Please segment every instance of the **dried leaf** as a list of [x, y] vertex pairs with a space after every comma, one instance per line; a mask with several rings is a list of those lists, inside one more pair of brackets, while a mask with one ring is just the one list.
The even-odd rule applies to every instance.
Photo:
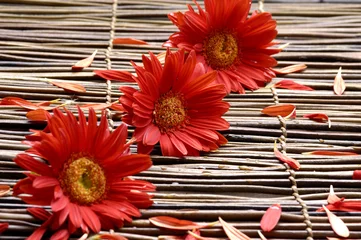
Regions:
[[90, 104], [85, 104], [78, 107], [83, 108], [93, 108], [95, 110], [102, 110], [111, 106], [110, 104], [104, 103], [94, 103]]
[[312, 114], [306, 114], [302, 117], [306, 118], [319, 122], [328, 122], [328, 125], [330, 129], [331, 127], [331, 121], [327, 115], [323, 113], [316, 113]]
[[6, 185], [0, 185], [0, 197], [2, 197], [6, 195], [10, 192], [10, 186]]
[[153, 224], [159, 227], [176, 230], [189, 230], [198, 229], [206, 226], [202, 225], [200, 225], [191, 221], [186, 220], [182, 220], [175, 218], [167, 216], [159, 216], [155, 217], [149, 218], [149, 221]]
[[314, 89], [310, 87], [297, 83], [291, 80], [282, 80], [278, 82], [272, 87], [279, 88], [281, 88], [294, 90], [298, 90], [313, 91]]
[[219, 221], [221, 224], [223, 228], [223, 229], [230, 240], [251, 240], [248, 236], [243, 233], [228, 223], [224, 221], [221, 217], [219, 217]]
[[35, 109], [37, 110], [32, 110], [27, 113], [26, 116], [29, 120], [34, 121], [46, 121], [47, 119], [46, 117], [48, 113], [46, 110], [42, 109]]
[[148, 45], [148, 43], [142, 40], [140, 40], [133, 38], [116, 38], [113, 40], [113, 44], [116, 45], [126, 44], [141, 45]]
[[277, 116], [281, 116], [285, 118], [295, 118], [296, 108], [296, 106], [291, 104], [277, 104], [279, 105], [275, 105], [269, 106], [263, 109], [261, 112], [266, 115], [275, 117]]
[[323, 207], [324, 211], [325, 210], [328, 217], [328, 219], [334, 232], [338, 235], [342, 237], [348, 237], [349, 235], [349, 230], [344, 222], [339, 217], [334, 214], [324, 206]]
[[278, 150], [277, 147], [276, 141], [275, 140], [274, 147], [274, 153], [277, 158], [281, 161], [287, 163], [291, 168], [295, 170], [299, 170], [301, 166], [299, 162], [296, 160], [285, 155]]
[[89, 67], [92, 63], [94, 59], [96, 54], [97, 54], [97, 50], [95, 50], [90, 56], [86, 58], [79, 61], [72, 66], [72, 70], [75, 71], [80, 71], [84, 69], [85, 68]]
[[327, 200], [329, 204], [333, 204], [341, 201], [341, 200], [334, 192], [333, 185], [330, 185], [330, 192]]
[[333, 87], [334, 91], [335, 94], [338, 95], [342, 95], [344, 92], [346, 88], [345, 83], [343, 79], [341, 74], [342, 70], [342, 67], [340, 67], [338, 72], [335, 78]]
[[7, 97], [3, 98], [0, 104], [1, 105], [14, 105], [19, 106], [25, 109], [30, 110], [35, 110], [41, 108], [35, 104], [28, 101], [24, 99], [16, 97]]
[[94, 73], [98, 76], [106, 80], [118, 81], [123, 82], [135, 82], [135, 81], [132, 74], [126, 71], [110, 70], [95, 70]]
[[84, 86], [78, 84], [72, 83], [50, 81], [48, 81], [52, 84], [67, 91], [75, 92], [78, 93], [82, 93], [86, 92], [86, 90]]
[[281, 216], [282, 210], [280, 204], [275, 204], [268, 208], [267, 210], [263, 216], [260, 223], [261, 229], [266, 232], [269, 232], [273, 230], [278, 223]]
[[356, 180], [361, 180], [361, 170], [354, 170], [353, 175], [353, 179]]
[[317, 155], [334, 156], [358, 156], [359, 154], [352, 152], [347, 152], [331, 151], [323, 151], [319, 150], [321, 151], [304, 152], [301, 154], [310, 155]]
[[260, 232], [262, 231], [257, 230], [259, 231], [257, 231], [261, 239], [262, 240], [267, 240], [267, 238]]
[[272, 69], [273, 72], [277, 74], [282, 74], [280, 75], [288, 74], [296, 72], [298, 72], [302, 71], [308, 67], [304, 64], [296, 64], [294, 65], [289, 66], [279, 69]]

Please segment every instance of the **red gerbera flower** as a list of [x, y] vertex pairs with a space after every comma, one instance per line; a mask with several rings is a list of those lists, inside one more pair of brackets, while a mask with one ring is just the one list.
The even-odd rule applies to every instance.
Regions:
[[101, 119], [100, 125], [97, 127], [97, 118], [93, 109], [89, 110], [88, 124], [83, 112], [79, 109], [79, 122], [70, 111], [66, 110], [66, 115], [55, 108], [53, 116], [47, 115], [49, 133], [39, 132], [39, 141], [32, 143], [31, 148], [27, 153], [19, 154], [14, 160], [19, 166], [30, 171], [25, 179], [19, 181], [14, 187], [14, 195], [20, 197], [25, 203], [40, 205], [51, 205], [53, 213], [52, 226], [63, 226], [67, 221], [69, 234], [81, 227], [84, 233], [88, 231], [99, 232], [101, 228], [108, 229], [122, 226], [123, 221], [131, 221], [132, 216], [140, 217], [139, 208], [149, 207], [152, 203], [149, 195], [144, 191], [152, 191], [156, 188], [150, 183], [133, 179], [126, 177], [149, 168], [152, 164], [148, 155], [130, 154], [129, 147], [130, 143], [126, 144], [127, 128], [124, 124], [111, 133], [108, 128], [108, 123], [104, 113]]
[[232, 91], [237, 92], [244, 93], [244, 88], [254, 90], [268, 82], [276, 75], [270, 68], [276, 66], [278, 62], [271, 55], [279, 52], [279, 49], [268, 49], [275, 44], [272, 40], [277, 36], [276, 25], [276, 21], [272, 20], [271, 14], [266, 12], [262, 13], [255, 12], [251, 17], [247, 18], [250, 8], [252, 0], [204, 0], [205, 12], [195, 0], [199, 13], [197, 13], [189, 4], [186, 13], [176, 12], [168, 15], [169, 19], [179, 28], [179, 32], [173, 33], [163, 46], [183, 48], [188, 51], [195, 50], [197, 54], [197, 60], [203, 64], [208, 71], [217, 70], [217, 77], [216, 82], [224, 84], [228, 93]]
[[185, 61], [184, 50], [172, 53], [168, 50], [164, 68], [154, 54], [150, 53], [150, 59], [143, 56], [144, 68], [133, 64], [137, 74], [135, 79], [139, 86], [140, 90], [129, 87], [121, 87], [120, 89], [125, 95], [119, 99], [128, 113], [123, 119], [123, 121], [136, 127], [134, 135], [138, 142], [138, 153], [149, 153], [156, 143], [160, 142], [162, 153], [169, 156], [198, 155], [200, 151], [208, 151], [217, 149], [220, 144], [224, 144], [228, 141], [215, 130], [225, 130], [229, 128], [229, 123], [220, 117], [229, 110], [229, 104], [221, 100], [226, 94], [223, 85], [210, 85], [215, 79], [217, 73], [213, 71], [206, 74], [202, 64], [196, 64], [196, 56], [192, 50]]

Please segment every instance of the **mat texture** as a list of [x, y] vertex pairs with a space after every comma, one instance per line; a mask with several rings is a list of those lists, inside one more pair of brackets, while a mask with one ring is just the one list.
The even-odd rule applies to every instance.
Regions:
[[[129, 239], [154, 240], [161, 235], [181, 235], [186, 232], [158, 229], [147, 220], [152, 216], [165, 215], [201, 222], [215, 221], [220, 216], [252, 238], [258, 238], [259, 222], [264, 212], [271, 204], [281, 203], [283, 211], [280, 222], [274, 231], [264, 235], [269, 239], [323, 239], [327, 236], [335, 236], [324, 213], [316, 212], [326, 201], [331, 184], [337, 194], [348, 199], [361, 199], [361, 181], [352, 179], [353, 170], [361, 169], [361, 156], [328, 156], [306, 155], [301, 153], [319, 150], [361, 152], [361, 2], [353, 0], [301, 0], [267, 0], [262, 4], [254, 2], [252, 10], [262, 7], [273, 14], [278, 23], [278, 42], [291, 44], [281, 53], [276, 55], [280, 67], [301, 63], [309, 66], [305, 71], [275, 78], [269, 86], [283, 79], [289, 79], [311, 87], [316, 91], [301, 91], [265, 88], [244, 94], [231, 94], [225, 98], [232, 105], [225, 117], [231, 124], [230, 129], [223, 133], [230, 142], [214, 152], [198, 157], [172, 158], [153, 153], [152, 158], [155, 166], [135, 177], [155, 184], [157, 188], [152, 208], [142, 211], [142, 217], [116, 231]], [[185, 9], [190, 0], [76, 0], [0, 0], [0, 97], [15, 96], [35, 102], [58, 99], [74, 111], [77, 104], [114, 102], [121, 96], [119, 86], [132, 84], [116, 82], [107, 82], [93, 75], [94, 69], [117, 69], [133, 71], [128, 61], [140, 62], [142, 54], [147, 54], [149, 50], [158, 53], [165, 50], [160, 46], [176, 29], [167, 18], [167, 13]], [[11, 160], [19, 153], [28, 148], [21, 142], [31, 129], [42, 129], [45, 123], [28, 121], [24, 109], [0, 105], [0, 183], [12, 186], [23, 177], [22, 170]], [[9, 222], [10, 226], [0, 239], [24, 239], [41, 223], [25, 212], [28, 206], [10, 194], [0, 199], [0, 222]], [[289, 103], [297, 106], [297, 119], [289, 120], [263, 115], [260, 111], [265, 107], [276, 103]], [[361, 239], [361, 212], [337, 213], [350, 228], [350, 239]], [[302, 167], [299, 171], [294, 171], [276, 159], [273, 152], [273, 142], [278, 139], [282, 141], [278, 149], [286, 151], [289, 156], [299, 161]], [[86, 93], [70, 94], [46, 82], [46, 78], [81, 84], [88, 89]], [[91, 67], [79, 72], [71, 72], [71, 66], [77, 61], [90, 55], [96, 48], [98, 52]], [[346, 92], [340, 96], [333, 94], [333, 83], [339, 67], [343, 68], [342, 75], [346, 83]], [[120, 37], [131, 37], [146, 41], [151, 45], [112, 45], [112, 39]], [[326, 113], [331, 118], [332, 126], [303, 118], [304, 113]], [[220, 225], [202, 231], [202, 236], [226, 237]], [[111, 111], [113, 127], [120, 125], [120, 115]]]

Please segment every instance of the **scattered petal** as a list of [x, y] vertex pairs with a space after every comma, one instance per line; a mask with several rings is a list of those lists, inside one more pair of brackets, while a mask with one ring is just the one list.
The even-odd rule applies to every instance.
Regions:
[[260, 223], [261, 229], [266, 232], [269, 232], [273, 230], [278, 223], [281, 216], [282, 210], [280, 204], [275, 204], [268, 208], [267, 210], [263, 216]]
[[288, 74], [296, 72], [298, 72], [302, 71], [308, 67], [304, 64], [297, 64], [289, 66], [279, 69], [273, 69], [271, 70], [277, 74], [282, 74], [280, 75]]
[[24, 99], [16, 97], [6, 97], [2, 99], [0, 105], [14, 105], [19, 106], [25, 109], [30, 110], [35, 110], [41, 108], [35, 104], [28, 101]]
[[123, 108], [122, 104], [117, 103], [113, 103], [108, 107], [111, 108], [113, 110], [123, 112], [125, 111], [124, 106]]
[[6, 185], [0, 185], [0, 197], [2, 197], [6, 195], [10, 192], [10, 186]]
[[223, 220], [223, 219], [219, 217], [219, 221], [221, 224], [226, 234], [229, 238], [231, 240], [251, 240], [248, 236], [243, 233], [228, 223]]
[[349, 235], [349, 230], [343, 221], [339, 217], [334, 214], [324, 206], [323, 207], [324, 211], [325, 210], [332, 228], [334, 232], [338, 235], [342, 237], [348, 237]]
[[343, 79], [341, 74], [342, 70], [342, 67], [340, 67], [338, 72], [335, 78], [333, 87], [334, 91], [335, 94], [338, 95], [342, 95], [344, 92], [346, 88], [345, 83]]
[[206, 225], [200, 225], [191, 221], [186, 220], [182, 220], [175, 218], [167, 216], [159, 216], [155, 217], [149, 218], [149, 221], [153, 224], [159, 227], [176, 230], [190, 230], [202, 228], [208, 226]]
[[298, 90], [313, 91], [314, 89], [310, 87], [297, 83], [291, 80], [282, 80], [278, 82], [272, 87], [279, 88], [281, 88], [294, 90]]
[[285, 118], [294, 118], [295, 116], [296, 106], [291, 104], [279, 104], [277, 105], [269, 106], [263, 109], [261, 112], [266, 115], [275, 117], [277, 116], [281, 116]]
[[86, 92], [86, 88], [81, 85], [73, 83], [59, 82], [58, 80], [57, 82], [53, 81], [48, 81], [52, 84], [67, 91], [79, 93], [83, 93]]
[[359, 154], [352, 152], [347, 152], [331, 151], [312, 151], [310, 152], [304, 152], [301, 154], [310, 155], [317, 155], [334, 156], [358, 156]]
[[337, 202], [340, 202], [341, 200], [334, 192], [333, 185], [330, 185], [330, 192], [327, 200], [329, 204], [333, 204]]
[[353, 173], [353, 179], [356, 180], [361, 180], [361, 170], [355, 170]]
[[302, 117], [307, 118], [308, 118], [315, 121], [320, 122], [328, 122], [328, 125], [330, 129], [331, 127], [331, 121], [327, 115], [323, 113], [316, 113], [312, 114], [306, 114]]
[[84, 69], [85, 68], [89, 67], [92, 63], [97, 52], [97, 50], [95, 50], [90, 56], [86, 58], [79, 61], [72, 66], [72, 70], [75, 71], [80, 71]]
[[113, 44], [116, 45], [128, 44], [139, 45], [148, 45], [148, 43], [142, 40], [140, 40], [133, 38], [116, 38], [113, 40]]
[[295, 170], [299, 170], [301, 166], [299, 162], [296, 160], [285, 155], [278, 150], [277, 147], [276, 141], [275, 140], [274, 147], [274, 153], [277, 158], [281, 161], [288, 164], [291, 168]]
[[8, 223], [0, 223], [0, 234], [6, 230], [8, 229], [9, 225]]
[[123, 82], [135, 82], [135, 81], [132, 74], [128, 72], [124, 71], [112, 70], [95, 70], [94, 73], [98, 76], [106, 80], [118, 81]]
[[32, 110], [27, 113], [26, 116], [29, 120], [34, 121], [46, 121], [47, 119], [46, 117], [48, 113], [46, 110], [42, 109], [35, 109], [37, 110]]

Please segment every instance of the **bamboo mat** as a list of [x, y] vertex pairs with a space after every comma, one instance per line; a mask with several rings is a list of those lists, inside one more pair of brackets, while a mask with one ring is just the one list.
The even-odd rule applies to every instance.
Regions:
[[[339, 196], [349, 199], [361, 199], [361, 182], [352, 179], [353, 170], [361, 169], [361, 156], [344, 157], [305, 155], [301, 153], [317, 150], [352, 151], [361, 153], [361, 2], [353, 0], [301, 0], [266, 0], [263, 6], [266, 11], [270, 11], [278, 23], [279, 34], [277, 40], [282, 43], [291, 43], [284, 51], [276, 56], [280, 67], [304, 62], [308, 67], [305, 71], [273, 79], [273, 83], [283, 79], [289, 79], [313, 87], [316, 91], [301, 91], [264, 88], [244, 95], [232, 94], [226, 98], [231, 107], [225, 118], [231, 123], [230, 129], [223, 133], [230, 142], [215, 152], [198, 157], [188, 157], [181, 159], [160, 156], [157, 151], [152, 156], [155, 165], [135, 178], [153, 182], [157, 187], [152, 208], [142, 211], [143, 216], [117, 231], [129, 239], [154, 240], [160, 235], [181, 235], [186, 233], [156, 228], [148, 222], [148, 217], [164, 215], [201, 222], [216, 221], [219, 215], [252, 238], [258, 238], [259, 222], [264, 212], [271, 204], [278, 203], [282, 205], [283, 212], [280, 222], [274, 231], [264, 235], [269, 239], [323, 239], [327, 236], [335, 236], [324, 213], [315, 212], [326, 201], [331, 183]], [[92, 74], [95, 69], [119, 69], [132, 71], [128, 60], [140, 62], [142, 54], [152, 51], [156, 53], [163, 51], [161, 45], [175, 29], [165, 15], [176, 10], [186, 10], [187, 0], [78, 0], [0, 0], [0, 97], [17, 96], [34, 102], [58, 99], [74, 110], [76, 104], [116, 102], [120, 95], [119, 86], [126, 83], [106, 82]], [[44, 123], [27, 121], [24, 109], [0, 105], [0, 184], [14, 185], [18, 179], [23, 178], [22, 172], [12, 160], [14, 156], [27, 148], [21, 142], [31, 129], [43, 129]], [[40, 223], [25, 212], [28, 205], [10, 195], [0, 198], [0, 222], [10, 222], [10, 227], [0, 239], [25, 239]], [[285, 121], [262, 115], [260, 110], [277, 102], [297, 105], [297, 119]], [[298, 160], [302, 166], [299, 171], [293, 171], [276, 159], [273, 152], [273, 142], [279, 138], [285, 141], [281, 148], [291, 157]], [[351, 232], [350, 239], [361, 239], [361, 213], [336, 213], [345, 221]], [[52, 79], [79, 83], [86, 87], [87, 93], [69, 94], [43, 80]], [[341, 65], [346, 83], [346, 92], [341, 96], [334, 95], [332, 88], [334, 78]], [[72, 72], [71, 67], [75, 62], [90, 55], [96, 48], [98, 52], [91, 67], [79, 72]], [[302, 118], [305, 113], [325, 112], [332, 120], [332, 127]], [[112, 46], [112, 40], [119, 37], [131, 37], [147, 41], [150, 46], [121, 45]], [[202, 236], [225, 237], [220, 225], [201, 231]], [[112, 111], [114, 127], [120, 124], [120, 116]], [[259, 8], [255, 1], [252, 10]]]

